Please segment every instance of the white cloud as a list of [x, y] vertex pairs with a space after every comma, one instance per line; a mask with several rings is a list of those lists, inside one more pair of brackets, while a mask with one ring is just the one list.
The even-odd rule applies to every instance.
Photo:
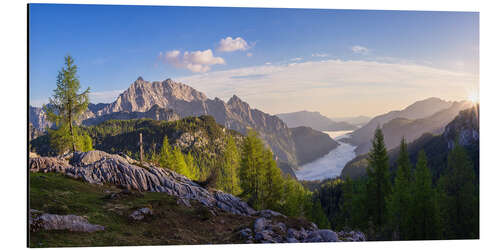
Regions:
[[271, 65], [273, 63], [270, 62], [266, 62], [265, 65]]
[[323, 57], [328, 57], [329, 55], [325, 53], [315, 53], [310, 56], [315, 57], [320, 57], [325, 58]]
[[174, 50], [166, 52], [164, 56], [160, 52], [160, 56], [168, 63], [176, 67], [181, 68], [185, 68], [193, 72], [201, 73], [209, 71], [211, 65], [221, 64], [225, 64], [224, 58], [218, 57], [214, 57], [211, 49], [208, 49], [204, 51], [191, 51], [193, 52], [185, 51], [181, 56], [181, 52], [178, 50]]
[[290, 59], [290, 61], [295, 61], [293, 62], [300, 61], [304, 58], [298, 57]]
[[227, 37], [225, 38], [220, 40], [217, 50], [223, 52], [230, 52], [240, 50], [244, 51], [250, 49], [251, 45], [250, 47], [247, 42], [242, 38], [238, 37], [234, 39], [231, 37]]
[[369, 115], [375, 115], [395, 109], [401, 109], [417, 100], [433, 96], [449, 100], [467, 99], [467, 91], [478, 86], [478, 77], [473, 75], [444, 70], [424, 65], [367, 61], [324, 60], [318, 61], [299, 62], [292, 65], [266, 65], [213, 72], [176, 79], [205, 93], [212, 98], [217, 97], [228, 100], [235, 93], [252, 106], [272, 114], [302, 110], [317, 110], [325, 115], [344, 116], [364, 114]]
[[368, 48], [358, 45], [356, 45], [351, 47], [351, 51], [357, 54], [365, 54], [369, 53], [370, 50]]

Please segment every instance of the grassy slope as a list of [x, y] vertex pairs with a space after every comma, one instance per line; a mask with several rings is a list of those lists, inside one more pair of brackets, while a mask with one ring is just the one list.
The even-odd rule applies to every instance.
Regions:
[[[48, 231], [30, 232], [30, 247], [60, 247], [93, 246], [144, 245], [201, 244], [216, 244], [245, 243], [239, 236], [238, 231], [247, 227], [252, 228], [256, 217], [240, 216], [218, 211], [216, 215], [212, 215], [208, 209], [197, 202], [191, 200], [191, 209], [177, 204], [177, 198], [164, 193], [140, 192], [133, 191], [129, 194], [116, 199], [108, 198], [110, 193], [117, 193], [122, 191], [113, 185], [94, 185], [53, 173], [30, 173], [30, 208], [53, 214], [74, 214], [86, 217], [90, 223], [102, 225], [106, 227], [105, 231], [89, 233], [62, 231]], [[147, 206], [153, 210], [154, 215], [136, 223], [127, 218], [134, 210]], [[306, 227], [310, 224], [304, 219], [290, 217], [279, 219], [289, 227], [297, 228]]]
[[[213, 216], [206, 208], [191, 200], [192, 208], [176, 205], [176, 198], [163, 193], [140, 193], [136, 192], [118, 199], [107, 199], [108, 192], [120, 192], [116, 187], [105, 185], [101, 186], [88, 184], [77, 180], [70, 179], [58, 174], [37, 174], [30, 173], [30, 208], [56, 214], [74, 214], [87, 217], [90, 223], [106, 226], [106, 231], [91, 233], [86, 233], [63, 231], [43, 231], [30, 233], [30, 247], [37, 247], [92, 246], [131, 245], [201, 244], [214, 243], [242, 243], [237, 233], [240, 229], [252, 225], [254, 218], [239, 216], [223, 213]], [[149, 207], [153, 209], [154, 215], [139, 222], [131, 222], [128, 217], [136, 208]]]

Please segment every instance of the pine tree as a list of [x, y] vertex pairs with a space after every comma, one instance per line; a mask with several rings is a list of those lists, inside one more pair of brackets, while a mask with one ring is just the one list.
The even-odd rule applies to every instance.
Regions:
[[411, 196], [410, 183], [412, 182], [411, 167], [406, 143], [403, 137], [400, 144], [400, 150], [397, 162], [397, 172], [394, 183], [393, 192], [388, 198], [387, 205], [391, 225], [395, 234], [395, 240], [403, 240], [408, 239], [411, 224], [410, 217], [410, 202]]
[[49, 104], [44, 106], [43, 108], [47, 115], [48, 120], [55, 123], [58, 128], [57, 130], [49, 130], [51, 140], [50, 141], [52, 146], [62, 152], [70, 148], [74, 153], [77, 149], [79, 139], [75, 127], [75, 123], [80, 116], [87, 108], [89, 102], [88, 98], [89, 88], [81, 93], [77, 93], [80, 89], [80, 83], [77, 76], [77, 68], [72, 57], [68, 55], [65, 58], [65, 66], [59, 71], [56, 82], [57, 86], [52, 97], [49, 100]]
[[366, 206], [369, 219], [377, 229], [378, 232], [383, 232], [382, 228], [387, 218], [386, 199], [390, 194], [391, 190], [391, 186], [389, 172], [389, 164], [387, 152], [384, 142], [384, 137], [381, 129], [377, 127], [374, 138], [372, 141], [372, 148], [369, 154], [368, 161], [369, 159], [369, 166], [367, 169], [367, 187], [366, 192], [368, 197]]
[[474, 183], [476, 179], [472, 164], [464, 148], [456, 141], [454, 147], [448, 156], [448, 165], [445, 174], [439, 179], [440, 197], [440, 206], [442, 209], [443, 222], [445, 226], [445, 238], [452, 239], [466, 239], [479, 237], [479, 197], [477, 183]]
[[410, 203], [411, 207], [411, 216], [410, 214], [412, 228], [411, 233], [408, 238], [409, 239], [417, 240], [438, 239], [439, 235], [440, 222], [438, 217], [439, 213], [437, 203], [437, 195], [436, 191], [432, 186], [432, 178], [430, 170], [427, 165], [427, 159], [424, 151], [423, 150], [419, 152], [415, 173], [415, 180], [412, 184], [412, 199]]
[[312, 204], [311, 208], [310, 209], [307, 213], [307, 218], [313, 222], [321, 229], [327, 229], [331, 228], [330, 223], [327, 217], [324, 212], [320, 202], [318, 199], [314, 199], [310, 197], [308, 202]]

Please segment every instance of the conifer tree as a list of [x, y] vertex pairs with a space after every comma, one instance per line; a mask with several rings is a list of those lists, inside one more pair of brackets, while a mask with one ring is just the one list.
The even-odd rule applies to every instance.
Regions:
[[236, 195], [241, 194], [241, 189], [239, 185], [239, 181], [238, 174], [240, 164], [239, 160], [240, 158], [239, 153], [234, 140], [230, 134], [226, 139], [226, 144], [225, 149], [223, 153], [223, 159], [217, 170], [217, 188], [229, 193]]
[[390, 194], [391, 190], [391, 186], [389, 172], [389, 162], [386, 147], [385, 149], [384, 138], [381, 128], [376, 128], [374, 138], [372, 141], [372, 148], [368, 156], [369, 166], [367, 169], [367, 177], [368, 177], [366, 189], [367, 197], [370, 197], [365, 201], [367, 202], [366, 206], [368, 217], [376, 228], [378, 232], [383, 232], [382, 227], [387, 218], [386, 199]]
[[397, 173], [394, 182], [393, 193], [389, 196], [387, 204], [391, 226], [395, 234], [396, 238], [395, 240], [403, 240], [408, 238], [411, 225], [410, 216], [410, 204], [411, 196], [410, 183], [412, 182], [411, 167], [406, 143], [403, 137], [400, 144], [400, 150], [397, 162]]
[[191, 176], [192, 176], [191, 180], [198, 180], [200, 176], [200, 172], [198, 167], [196, 165], [193, 157], [190, 151], [185, 157], [185, 161]]
[[263, 175], [264, 180], [263, 185], [263, 196], [265, 207], [270, 209], [279, 210], [279, 204], [282, 198], [283, 192], [283, 181], [280, 170], [277, 166], [272, 153], [270, 149], [265, 149], [263, 156]]
[[442, 210], [443, 223], [445, 232], [445, 238], [454, 239], [458, 239], [479, 238], [479, 197], [477, 183], [474, 183], [476, 179], [472, 164], [464, 148], [459, 144], [457, 139], [454, 147], [448, 156], [448, 165], [446, 171], [439, 181], [440, 194], [440, 207]]
[[185, 176], [190, 179], [194, 179], [195, 176], [190, 172], [185, 160], [184, 156], [181, 151], [178, 147], [174, 147], [172, 154], [173, 161], [173, 165], [172, 169], [176, 172], [180, 174]]
[[301, 216], [304, 211], [304, 206], [307, 201], [306, 196], [307, 191], [305, 190], [303, 186], [289, 175], [284, 179], [283, 190], [283, 204], [281, 210], [283, 213], [289, 216]]
[[410, 231], [411, 235], [408, 235], [408, 239], [418, 240], [437, 239], [439, 238], [439, 234], [440, 222], [438, 216], [439, 213], [437, 203], [437, 194], [432, 185], [432, 178], [431, 173], [427, 165], [427, 159], [424, 151], [422, 149], [419, 153], [415, 171], [415, 180], [412, 184], [412, 199], [410, 203], [411, 207], [411, 225], [413, 230]]
[[262, 169], [263, 163], [263, 146], [255, 131], [250, 130], [244, 141], [242, 149], [241, 162], [239, 171], [240, 185], [243, 191], [241, 195], [256, 209], [260, 209], [264, 208], [263, 199], [263, 173]]
[[75, 127], [76, 126], [76, 122], [80, 116], [87, 108], [89, 102], [88, 95], [90, 89], [88, 88], [81, 93], [77, 93], [80, 89], [80, 83], [77, 74], [77, 68], [72, 57], [68, 55], [65, 58], [65, 66], [59, 71], [56, 82], [57, 86], [52, 97], [49, 100], [49, 104], [44, 106], [43, 108], [47, 115], [48, 120], [55, 123], [58, 129], [54, 130], [49, 130], [51, 145], [60, 152], [70, 149], [73, 151], [80, 150], [78, 143], [80, 139]]
[[173, 169], [174, 160], [173, 159], [173, 155], [171, 151], [171, 149], [168, 138], [166, 135], [163, 140], [162, 147], [161, 147], [158, 159], [158, 164], [159, 162], [160, 167]]

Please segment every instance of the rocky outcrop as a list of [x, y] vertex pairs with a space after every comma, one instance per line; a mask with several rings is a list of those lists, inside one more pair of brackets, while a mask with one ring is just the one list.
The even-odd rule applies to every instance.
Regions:
[[445, 127], [443, 135], [446, 140], [448, 144], [448, 148], [452, 149], [456, 141], [463, 146], [467, 146], [475, 144], [479, 144], [479, 103], [477, 105], [469, 109], [461, 111], [455, 119]]
[[[251, 215], [256, 212], [246, 203], [235, 196], [217, 191], [209, 191], [198, 185], [187, 178], [168, 169], [160, 168], [143, 163], [143, 167], [137, 166], [135, 161], [131, 161], [119, 155], [110, 154], [100, 151], [92, 151], [88, 152], [76, 152], [72, 156], [68, 155], [64, 157], [44, 157], [30, 158], [29, 163], [30, 171], [35, 172], [57, 172], [76, 179], [80, 179], [86, 182], [94, 184], [113, 184], [128, 189], [132, 189], [140, 191], [157, 192], [164, 192], [170, 195], [185, 199], [195, 200], [209, 207], [218, 208], [230, 213], [242, 215]], [[72, 159], [69, 161], [65, 159]]]
[[103, 226], [89, 223], [87, 219], [81, 216], [73, 215], [60, 215], [44, 213], [30, 208], [29, 219], [29, 223], [30, 231], [49, 230], [68, 230], [74, 232], [92, 232], [106, 230]]
[[287, 227], [286, 216], [270, 210], [262, 210], [257, 213], [258, 218], [254, 221], [253, 228], [245, 228], [239, 231], [239, 235], [244, 239], [246, 243], [290, 243], [313, 242], [328, 242], [351, 241], [366, 241], [366, 238], [363, 233], [354, 231], [348, 232], [342, 231], [338, 233], [328, 229], [318, 229], [314, 223], [310, 223], [306, 226], [300, 226], [299, 228]]
[[54, 124], [49, 121], [48, 120], [44, 110], [40, 107], [37, 107], [29, 106], [29, 124], [33, 124], [33, 129], [42, 130], [43, 130], [48, 127], [52, 127], [53, 125]]
[[101, 123], [108, 120], [122, 120], [139, 119], [146, 118], [156, 120], [172, 121], [179, 120], [180, 116], [172, 110], [164, 108], [159, 107], [158, 105], [155, 105], [145, 112], [139, 112], [135, 111], [133, 112], [123, 111], [106, 114], [87, 119], [81, 122], [82, 124], [87, 126], [94, 125]]

